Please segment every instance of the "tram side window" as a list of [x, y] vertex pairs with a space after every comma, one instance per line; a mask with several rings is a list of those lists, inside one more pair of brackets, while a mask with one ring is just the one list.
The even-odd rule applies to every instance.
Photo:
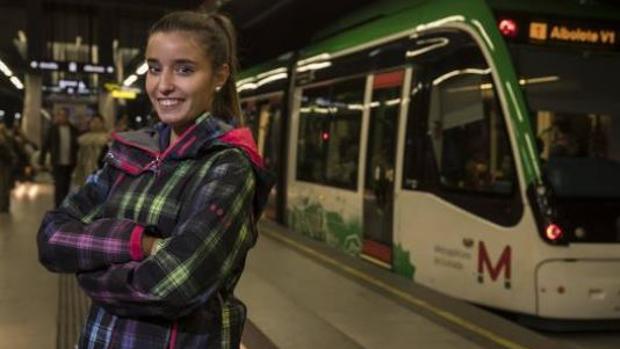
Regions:
[[347, 189], [355, 190], [357, 186], [359, 150], [363, 97], [365, 82], [365, 78], [357, 78], [340, 82], [326, 86], [304, 89], [300, 111], [300, 122], [297, 155], [296, 178], [300, 180]]
[[433, 160], [435, 171], [426, 171], [425, 180], [435, 183], [440, 191], [454, 192], [509, 195], [514, 192], [516, 172], [503, 114], [499, 105], [491, 75], [491, 70], [477, 45], [470, 39], [446, 48], [446, 55], [439, 55], [430, 75], [429, 82], [426, 151], [425, 158]]

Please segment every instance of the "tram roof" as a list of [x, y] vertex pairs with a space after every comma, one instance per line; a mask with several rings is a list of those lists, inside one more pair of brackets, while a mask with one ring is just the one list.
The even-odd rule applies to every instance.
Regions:
[[[487, 26], [494, 26], [495, 20], [491, 11], [529, 13], [534, 13], [538, 15], [560, 15], [575, 18], [609, 20], [620, 20], [620, 9], [617, 5], [613, 5], [611, 0], [600, 0], [596, 2], [588, 0], [583, 4], [576, 0], [524, 0], [518, 1], [508, 0], [391, 0], [389, 1], [377, 1], [336, 21], [329, 26], [315, 34], [311, 44], [301, 50], [299, 58], [303, 59], [322, 53], [333, 53], [348, 49], [362, 44], [371, 41], [410, 29], [415, 26], [453, 15], [462, 15], [468, 18], [475, 18]], [[258, 73], [286, 65], [286, 61], [281, 57], [265, 62], [242, 72], [240, 78], [254, 75]]]
[[482, 0], [463, 1], [459, 0], [421, 0], [415, 1], [396, 0], [387, 2], [378, 3], [359, 13], [343, 19], [324, 31], [317, 34], [317, 41], [301, 51], [300, 58], [304, 58], [323, 53], [334, 53], [405, 31], [421, 24], [428, 23], [443, 18], [456, 15], [462, 15], [468, 18], [474, 17], [479, 20], [484, 19], [488, 20], [492, 18], [491, 14]]
[[333, 53], [412, 28], [417, 25], [427, 23], [441, 18], [456, 15], [462, 15], [468, 18], [475, 18], [487, 25], [494, 25], [494, 16], [490, 11], [501, 11], [525, 13], [532, 13], [538, 15], [558, 15], [575, 18], [606, 20], [620, 20], [620, 8], [610, 2], [600, 2], [586, 1], [583, 5], [576, 0], [523, 0], [519, 1], [509, 0], [394, 0], [390, 1], [379, 1], [334, 23], [329, 27], [317, 33], [314, 38], [313, 43], [303, 50], [300, 59], [324, 52]]
[[263, 72], [266, 72], [270, 70], [280, 68], [284, 68], [288, 67], [289, 61], [292, 57], [293, 53], [289, 52], [284, 54], [283, 54], [274, 59], [249, 67], [246, 69], [242, 68], [238, 75], [237, 80], [241, 80], [245, 78], [254, 76]]
[[[548, 0], [544, 1], [536, 0], [523, 0], [519, 1], [509, 0], [482, 0], [494, 10], [503, 11], [511, 11], [529, 13], [557, 15], [558, 14], [570, 17], [579, 18], [592, 18], [614, 20], [620, 20], [620, 9], [617, 4], [603, 3], [598, 2], [590, 5], [586, 8], [576, 0]], [[441, 3], [448, 3], [452, 7], [454, 1], [436, 0], [393, 0], [389, 1], [380, 1], [365, 7], [335, 22], [331, 25], [320, 31], [314, 37], [314, 42], [344, 31], [349, 28], [383, 17], [389, 16], [404, 10], [415, 8], [432, 1], [434, 5]], [[464, 1], [456, 1], [461, 3]]]

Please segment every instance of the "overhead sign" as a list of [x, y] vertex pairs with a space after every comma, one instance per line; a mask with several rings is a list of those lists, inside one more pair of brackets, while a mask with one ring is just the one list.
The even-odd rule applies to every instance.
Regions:
[[111, 94], [113, 98], [120, 99], [135, 99], [137, 96], [137, 92], [133, 90], [122, 90], [118, 89], [120, 90], [113, 90]]
[[115, 71], [114, 67], [110, 65], [104, 65], [88, 63], [84, 63], [69, 61], [71, 62], [61, 61], [40, 61], [34, 60], [30, 62], [30, 68], [34, 70], [45, 71], [59, 71], [75, 73], [98, 74], [113, 74]]
[[110, 92], [116, 90], [121, 89], [121, 88], [120, 84], [111, 82], [107, 82], [109, 83], [105, 83], [104, 86], [108, 92]]
[[579, 43], [612, 47], [616, 44], [617, 30], [610, 28], [598, 28], [594, 29], [587, 26], [577, 25], [555, 24], [548, 22], [535, 21], [530, 23], [529, 28], [529, 38], [533, 40], [573, 43]]
[[91, 90], [85, 82], [80, 80], [76, 80], [60, 79], [57, 86], [43, 86], [42, 90], [46, 92], [57, 93], [61, 93], [73, 95], [77, 94], [81, 95], [85, 95], [97, 92], [95, 90]]
[[557, 45], [609, 50], [620, 50], [620, 22], [588, 20], [565, 18], [548, 18], [520, 13], [498, 13], [498, 24], [501, 32], [508, 41], [534, 44], [539, 45]]

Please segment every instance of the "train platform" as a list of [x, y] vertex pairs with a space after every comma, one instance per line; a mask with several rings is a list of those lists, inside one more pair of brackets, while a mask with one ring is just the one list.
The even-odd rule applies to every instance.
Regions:
[[[508, 348], [512, 349], [565, 347], [550, 339], [479, 308], [453, 299], [413, 283], [367, 262], [341, 254], [320, 243], [294, 233], [271, 221], [262, 221], [260, 227], [261, 237], [249, 256], [245, 272], [236, 293], [249, 307], [249, 320], [244, 333], [243, 346], [248, 349], [296, 348]], [[11, 214], [0, 214], [0, 349], [73, 348], [89, 302], [80, 291], [71, 275], [57, 275], [47, 272], [37, 261], [35, 234], [43, 214], [52, 204], [51, 186], [43, 184], [21, 185], [14, 193]]]

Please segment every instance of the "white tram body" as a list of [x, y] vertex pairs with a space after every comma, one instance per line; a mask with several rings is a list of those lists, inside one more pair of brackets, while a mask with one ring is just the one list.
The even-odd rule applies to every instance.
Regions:
[[[333, 38], [301, 52], [301, 59], [292, 63], [294, 83], [289, 85], [288, 124], [286, 130], [287, 158], [279, 175], [286, 176], [286, 223], [295, 230], [352, 255], [357, 255], [451, 296], [487, 306], [545, 318], [575, 320], [620, 319], [620, 237], [587, 240], [587, 223], [577, 223], [563, 229], [561, 220], [570, 221], [570, 214], [558, 217], [562, 236], [557, 233], [555, 202], [541, 167], [552, 166], [540, 158], [535, 138], [557, 113], [550, 109], [535, 109], [529, 119], [523, 89], [552, 86], [547, 76], [522, 76], [511, 63], [509, 50], [485, 1], [437, 1], [421, 3], [391, 14], [391, 20], [404, 22], [397, 31], [381, 30], [390, 16], [349, 30], [363, 37], [364, 30], [374, 30], [379, 33], [337, 50]], [[620, 115], [592, 112], [578, 121], [600, 119], [607, 131], [606, 146], [610, 161], [620, 162]], [[620, 234], [620, 211], [616, 211], [616, 230], [609, 235]], [[262, 95], [249, 93], [241, 100], [258, 101]], [[616, 196], [608, 206], [612, 216], [619, 200]], [[267, 126], [262, 117], [259, 139]], [[404, 56], [391, 65], [387, 62], [397, 55]], [[482, 148], [481, 156], [476, 160], [475, 153]], [[563, 243], [564, 234], [573, 237]]]

